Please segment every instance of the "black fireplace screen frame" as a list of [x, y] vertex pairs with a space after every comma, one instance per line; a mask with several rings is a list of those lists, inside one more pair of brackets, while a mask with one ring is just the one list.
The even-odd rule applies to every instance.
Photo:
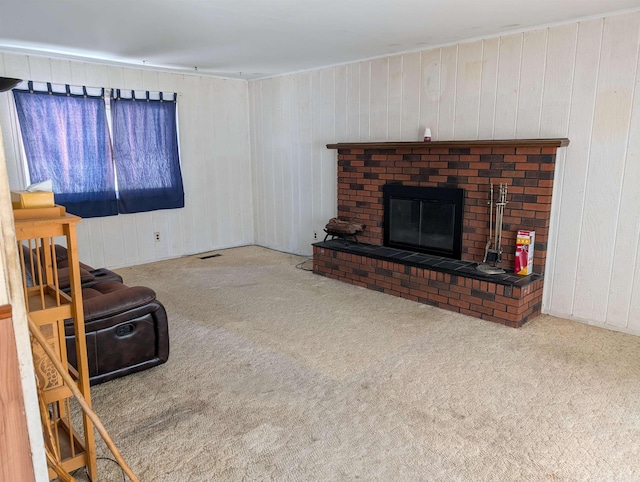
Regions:
[[[464, 190], [459, 188], [444, 188], [409, 186], [389, 184], [383, 186], [384, 200], [384, 224], [383, 238], [384, 246], [456, 259], [461, 259], [462, 245], [463, 212], [464, 198]], [[432, 245], [422, 245], [391, 238], [391, 206], [392, 200], [420, 201], [421, 206], [427, 206], [432, 203], [442, 206], [452, 206], [453, 230], [451, 242], [447, 242], [447, 247]]]

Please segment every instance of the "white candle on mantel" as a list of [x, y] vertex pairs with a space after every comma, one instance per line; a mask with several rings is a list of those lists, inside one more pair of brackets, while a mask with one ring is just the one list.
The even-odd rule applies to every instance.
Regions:
[[430, 128], [426, 128], [424, 134], [424, 142], [430, 142], [431, 140], [431, 132]]

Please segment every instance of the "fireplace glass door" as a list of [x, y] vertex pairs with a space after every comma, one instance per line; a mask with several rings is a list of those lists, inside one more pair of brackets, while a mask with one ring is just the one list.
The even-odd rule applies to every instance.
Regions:
[[422, 252], [460, 259], [461, 244], [462, 203], [463, 193], [461, 189], [448, 189], [395, 186], [385, 186], [385, 215], [384, 238], [386, 246]]

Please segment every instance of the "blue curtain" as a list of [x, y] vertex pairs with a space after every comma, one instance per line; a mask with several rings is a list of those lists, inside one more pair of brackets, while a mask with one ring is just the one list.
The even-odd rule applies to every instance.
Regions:
[[161, 96], [159, 100], [146, 99], [135, 99], [132, 91], [132, 98], [122, 98], [118, 90], [112, 94], [111, 106], [113, 137], [113, 145], [119, 197], [119, 213], [131, 213], [184, 207], [184, 194], [179, 159], [175, 100], [164, 101]]
[[52, 93], [50, 83], [48, 92], [34, 91], [30, 82], [28, 91], [13, 89], [31, 179], [31, 183], [52, 179], [56, 203], [65, 206], [68, 212], [83, 217], [117, 215], [117, 205], [111, 148], [104, 99], [100, 97], [70, 94], [68, 85], [66, 93]]

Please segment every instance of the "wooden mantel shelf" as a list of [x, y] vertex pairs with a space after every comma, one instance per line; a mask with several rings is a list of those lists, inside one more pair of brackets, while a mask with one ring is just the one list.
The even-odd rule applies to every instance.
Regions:
[[519, 139], [497, 140], [456, 140], [442, 141], [420, 142], [362, 142], [344, 143], [326, 144], [328, 149], [383, 149], [422, 148], [437, 148], [492, 147], [566, 147], [569, 143], [569, 138], [545, 138], [543, 139]]

